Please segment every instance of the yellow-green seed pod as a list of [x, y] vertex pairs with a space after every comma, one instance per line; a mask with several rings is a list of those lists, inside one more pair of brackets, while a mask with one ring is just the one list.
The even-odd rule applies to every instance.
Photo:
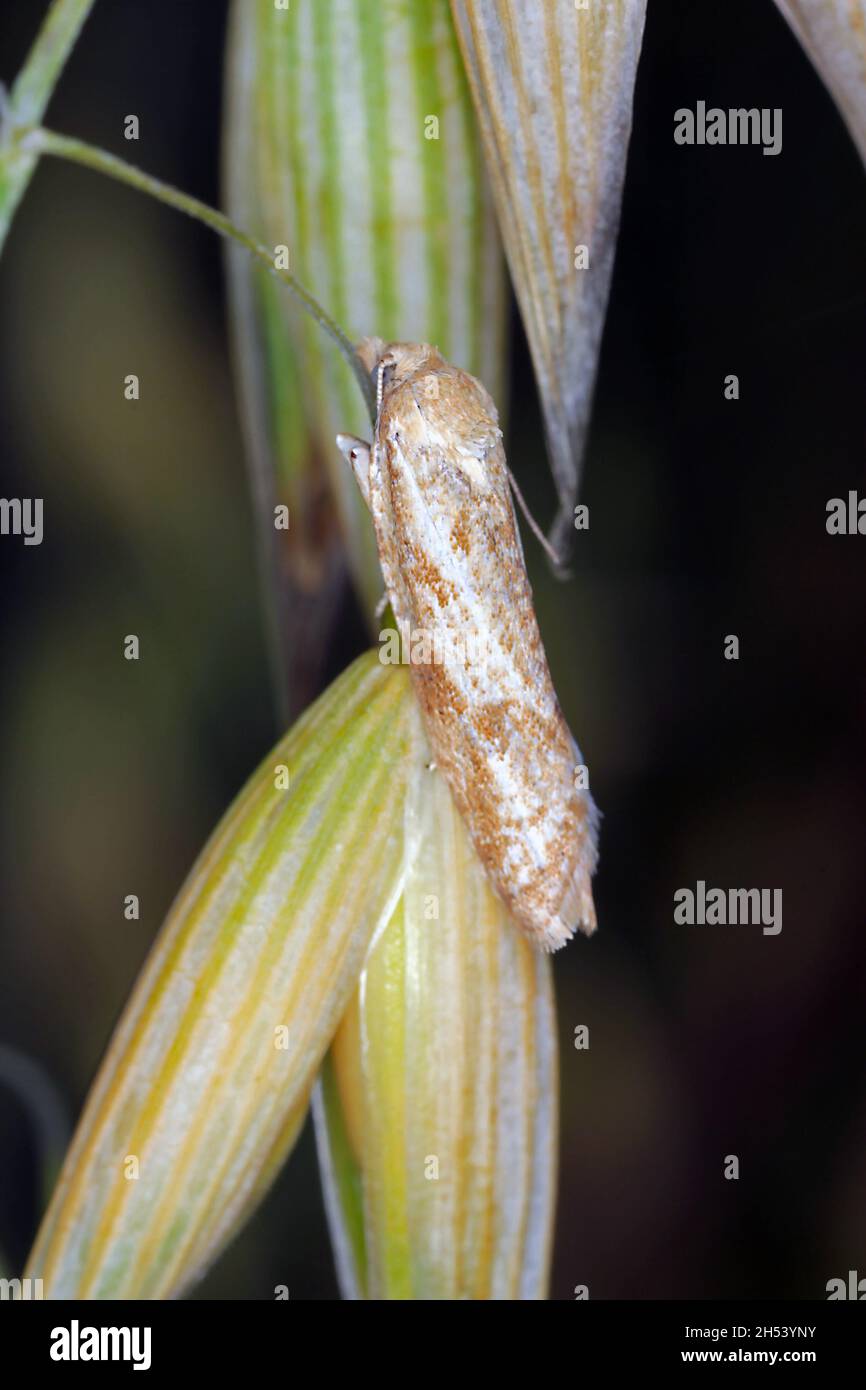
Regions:
[[263, 1195], [295, 1141], [321, 1061], [355, 988], [370, 940], [393, 914], [404, 851], [404, 801], [416, 710], [405, 670], [385, 667], [369, 652], [346, 672], [273, 750], [222, 820], [186, 881], [127, 1004], [92, 1089], [28, 1265], [28, 1277], [43, 1279], [46, 1298], [165, 1298], [180, 1295], [211, 1264]]
[[389, 923], [372, 944], [358, 990], [331, 1049], [317, 1098], [317, 1124], [329, 1215], [344, 1296], [373, 1299], [540, 1299], [546, 1297], [557, 1144], [557, 1056], [550, 958], [533, 949], [515, 927], [487, 881], [443, 777], [432, 766], [417, 714], [405, 808], [405, 876], [402, 896]]
[[[229, 28], [225, 138], [226, 199], [232, 217], [287, 260], [291, 271], [354, 340], [373, 332], [389, 339], [434, 342], [454, 362], [480, 378], [499, 402], [504, 393], [506, 275], [469, 93], [447, 0], [295, 0], [283, 10], [268, 0], [235, 0]], [[351, 371], [281, 287], [242, 255], [230, 253], [233, 334], [263, 547], [278, 602], [274, 640], [292, 648], [292, 662], [320, 649], [344, 551], [370, 624], [382, 587], [370, 518], [333, 440], [338, 431], [369, 437], [370, 427]], [[289, 530], [274, 530], [274, 505], [289, 506]]]

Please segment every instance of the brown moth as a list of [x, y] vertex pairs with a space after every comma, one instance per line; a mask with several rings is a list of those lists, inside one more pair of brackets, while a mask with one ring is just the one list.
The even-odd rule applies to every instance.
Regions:
[[[509, 478], [495, 404], [478, 380], [446, 362], [435, 347], [368, 339], [359, 344], [358, 353], [376, 380], [378, 409], [373, 448], [350, 436], [338, 436], [338, 445], [352, 466], [374, 522], [385, 585], [404, 645], [412, 652], [410, 670], [436, 763], [444, 774], [491, 883], [529, 938], [544, 950], [557, 950], [578, 928], [589, 935], [597, 926], [590, 882], [597, 861], [597, 811], [576, 770], [584, 765], [556, 698], [537, 623], [509, 485]], [[418, 659], [418, 634], [425, 656]]]

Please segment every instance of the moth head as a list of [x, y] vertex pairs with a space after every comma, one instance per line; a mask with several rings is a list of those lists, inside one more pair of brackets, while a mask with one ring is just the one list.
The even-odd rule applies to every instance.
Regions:
[[373, 336], [361, 339], [356, 345], [357, 354], [368, 373], [372, 375], [377, 372], [380, 361], [386, 353], [389, 345], [380, 337]]
[[355, 346], [360, 360], [373, 379], [376, 390], [377, 405], [380, 406], [383, 393], [430, 365], [441, 364], [441, 358], [438, 349], [428, 344], [389, 343], [378, 337], [366, 337]]

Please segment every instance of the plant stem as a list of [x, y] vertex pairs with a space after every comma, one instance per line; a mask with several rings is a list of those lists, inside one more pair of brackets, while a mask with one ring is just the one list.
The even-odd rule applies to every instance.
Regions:
[[94, 0], [53, 0], [27, 58], [12, 87], [10, 106], [15, 126], [34, 125], [41, 121], [62, 69], [94, 4]]
[[16, 79], [9, 97], [0, 91], [0, 248], [17, 207], [36, 166], [37, 156], [14, 151], [10, 140], [16, 128], [37, 125], [41, 120], [63, 68], [95, 0], [53, 0], [25, 62]]
[[350, 339], [291, 273], [275, 265], [274, 252], [236, 226], [226, 215], [167, 183], [153, 177], [106, 151], [83, 142], [42, 128], [21, 132], [18, 138], [22, 148], [37, 155], [51, 155], [80, 164], [118, 180], [205, 224], [219, 235], [240, 245], [291, 291], [302, 307], [332, 339], [354, 372], [372, 419], [375, 419], [375, 398], [370, 377], [360, 360]]

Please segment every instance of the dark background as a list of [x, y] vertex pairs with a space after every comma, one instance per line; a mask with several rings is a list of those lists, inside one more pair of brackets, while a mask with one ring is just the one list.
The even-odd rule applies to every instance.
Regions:
[[[866, 203], [862, 166], [828, 95], [770, 0], [711, 5], [650, 0], [617, 261], [585, 478], [591, 521], [567, 587], [549, 580], [534, 543], [526, 547], [554, 675], [605, 815], [596, 897], [601, 931], [555, 959], [562, 1040], [562, 1166], [553, 1297], [585, 1282], [592, 1298], [824, 1298], [827, 1279], [866, 1268], [866, 935], [864, 931], [864, 538], [826, 535], [826, 500], [865, 486], [863, 436]], [[46, 539], [40, 548], [3, 541], [0, 634], [0, 1040], [41, 1065], [72, 1122], [132, 980], [188, 867], [221, 812], [276, 735], [258, 609], [251, 518], [228, 362], [221, 250], [211, 233], [85, 170], [53, 164], [38, 170], [0, 259], [0, 495], [45, 497]], [[195, 0], [97, 4], [48, 114], [54, 127], [120, 150], [124, 114], [141, 115], [136, 163], [217, 204], [224, 5]], [[260, 1213], [196, 1293], [202, 1297], [271, 1298], [277, 1282], [303, 1300], [337, 1296], [309, 1130]], [[9, 1091], [0, 1089], [0, 1249], [10, 1267], [23, 1263], [42, 1203], [30, 1120]], [[674, 145], [673, 111], [702, 99], [709, 105], [783, 107], [783, 152]], [[673, 924], [673, 893], [701, 878], [713, 886], [783, 888], [784, 930]], [[528, 359], [516, 324], [510, 460], [542, 518], [552, 509]], [[0, 76], [10, 82], [33, 36], [39, 6], [4, 6], [0, 23]], [[151, 405], [128, 409], [116, 382], [131, 369], [148, 377]], [[338, 666], [358, 651], [358, 625], [348, 619], [335, 637]], [[149, 660], [120, 661], [118, 633], [139, 632]], [[120, 905], [126, 892], [141, 894], [142, 920], [125, 922]], [[590, 1025], [589, 1053], [570, 1046], [576, 1024]], [[726, 634], [740, 635], [740, 661], [723, 660]], [[726, 1154], [740, 1156], [740, 1181], [723, 1180]], [[740, 376], [740, 401], [723, 399], [726, 374]]]

